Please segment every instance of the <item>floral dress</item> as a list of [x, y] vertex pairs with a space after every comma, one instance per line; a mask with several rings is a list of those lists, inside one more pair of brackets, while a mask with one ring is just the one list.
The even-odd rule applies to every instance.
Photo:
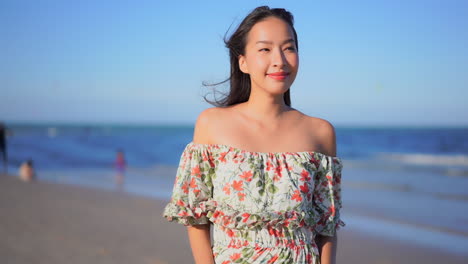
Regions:
[[241, 263], [303, 263], [320, 264], [319, 250], [315, 242], [315, 235], [334, 236], [337, 230], [346, 224], [340, 219], [341, 197], [341, 177], [342, 163], [341, 159], [313, 151], [293, 152], [275, 152], [269, 153], [248, 151], [221, 144], [205, 144], [189, 142], [183, 151], [177, 172], [171, 200], [165, 207], [163, 215], [167, 220], [187, 225], [213, 224], [213, 244], [212, 248], [214, 259], [216, 264]]

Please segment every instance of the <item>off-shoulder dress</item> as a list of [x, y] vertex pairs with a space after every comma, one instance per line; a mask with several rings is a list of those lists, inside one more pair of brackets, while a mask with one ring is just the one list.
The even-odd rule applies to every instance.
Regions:
[[312, 151], [290, 152], [258, 152], [248, 151], [222, 144], [206, 144], [189, 142], [182, 153], [175, 179], [171, 200], [165, 207], [163, 215], [167, 220], [187, 225], [213, 224], [213, 253], [216, 264], [241, 263], [298, 263], [320, 264], [319, 252], [315, 240], [316, 235], [334, 236], [336, 231], [345, 224], [340, 218], [341, 200], [341, 181], [342, 161], [339, 157], [335, 157]]

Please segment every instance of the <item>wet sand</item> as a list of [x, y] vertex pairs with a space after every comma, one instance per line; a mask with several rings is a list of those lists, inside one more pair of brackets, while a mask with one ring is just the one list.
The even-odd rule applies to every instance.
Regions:
[[[25, 183], [12, 176], [0, 175], [0, 255], [1, 263], [15, 264], [30, 263], [46, 264], [79, 263], [150, 264], [173, 263], [193, 263], [191, 253], [184, 226], [168, 222], [161, 216], [165, 201], [129, 194], [85, 187], [44, 182]], [[387, 239], [343, 227], [339, 232], [337, 263], [360, 264], [371, 263], [376, 264], [399, 263], [466, 263], [463, 257], [432, 248], [426, 248], [406, 242]]]

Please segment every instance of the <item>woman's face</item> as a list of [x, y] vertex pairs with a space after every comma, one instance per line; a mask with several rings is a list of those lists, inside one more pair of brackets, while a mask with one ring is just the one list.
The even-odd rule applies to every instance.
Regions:
[[256, 89], [260, 89], [268, 93], [276, 95], [282, 95], [289, 89], [295, 79], [298, 70], [299, 62], [298, 53], [297, 53], [293, 31], [287, 23], [281, 19], [274, 17], [269, 17], [254, 25], [248, 34], [245, 50], [245, 54], [239, 56], [239, 66], [242, 72], [249, 74], [251, 79], [252, 90]]

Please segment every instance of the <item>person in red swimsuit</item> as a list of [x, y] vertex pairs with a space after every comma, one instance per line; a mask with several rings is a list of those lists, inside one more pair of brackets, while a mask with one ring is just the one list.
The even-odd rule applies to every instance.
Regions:
[[117, 187], [120, 189], [122, 189], [124, 182], [124, 177], [126, 169], [127, 164], [126, 163], [124, 152], [121, 150], [117, 150], [117, 153], [114, 165], [117, 171], [115, 179]]

